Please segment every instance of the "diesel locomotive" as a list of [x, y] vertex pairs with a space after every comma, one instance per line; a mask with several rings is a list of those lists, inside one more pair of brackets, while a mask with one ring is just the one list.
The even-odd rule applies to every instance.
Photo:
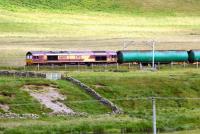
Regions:
[[[31, 51], [26, 54], [26, 64], [29, 65], [42, 64], [40, 65], [57, 64], [61, 65], [64, 64], [84, 64], [88, 65], [95, 64], [108, 64], [121, 63], [119, 64], [126, 63], [140, 63], [144, 64], [151, 63], [152, 61], [153, 56], [152, 51], [148, 50], [149, 51], [144, 51], [132, 50], [130, 51], [78, 51]], [[164, 64], [174, 62], [187, 62], [189, 63], [200, 62], [200, 50], [192, 50], [188, 51], [184, 50], [156, 50], [154, 54], [155, 65], [157, 63]]]
[[31, 51], [26, 54], [26, 64], [29, 65], [39, 64], [43, 65], [54, 64], [85, 64], [89, 65], [93, 63], [94, 64], [109, 64], [116, 63], [117, 61], [117, 53], [114, 51]]

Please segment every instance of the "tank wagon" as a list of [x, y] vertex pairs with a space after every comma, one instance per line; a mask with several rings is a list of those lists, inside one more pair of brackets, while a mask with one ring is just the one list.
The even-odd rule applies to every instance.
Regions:
[[117, 53], [114, 51], [31, 51], [26, 54], [26, 64], [29, 65], [40, 64], [44, 65], [53, 64], [85, 64], [89, 65], [93, 63], [97, 64], [108, 63], [116, 63], [117, 61]]
[[[127, 63], [131, 62], [144, 63], [152, 63], [153, 56], [152, 51], [141, 51], [136, 50], [132, 51], [119, 51], [117, 52], [118, 58], [118, 63]], [[175, 62], [188, 62], [188, 57], [189, 59], [188, 52], [186, 51], [168, 50], [167, 51], [161, 50], [157, 51], [155, 51], [154, 56], [155, 56], [154, 59], [155, 63], [162, 63], [160, 64]]]
[[189, 59], [190, 64], [191, 63], [198, 62], [200, 61], [200, 50], [192, 50], [188, 51]]

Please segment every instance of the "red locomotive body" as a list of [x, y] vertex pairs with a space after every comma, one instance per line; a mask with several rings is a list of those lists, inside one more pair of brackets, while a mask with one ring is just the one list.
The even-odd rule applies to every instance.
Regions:
[[117, 63], [117, 53], [114, 51], [31, 51], [26, 54], [26, 63], [27, 65], [42, 64], [90, 64], [94, 63], [98, 64], [105, 63]]

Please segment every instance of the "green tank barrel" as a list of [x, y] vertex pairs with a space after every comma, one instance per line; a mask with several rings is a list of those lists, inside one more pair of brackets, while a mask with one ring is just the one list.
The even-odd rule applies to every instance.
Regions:
[[[134, 50], [132, 51], [119, 51], [117, 52], [118, 60], [119, 63], [138, 62], [145, 63], [151, 63], [152, 61], [153, 56], [153, 52], [149, 50], [147, 51], [140, 51]], [[188, 52], [186, 51], [172, 51], [174, 50], [168, 51], [164, 51], [164, 50], [162, 51], [155, 51], [155, 58], [154, 56], [155, 63], [162, 63], [179, 62], [187, 62], [188, 60]]]
[[200, 61], [200, 50], [192, 50], [188, 52], [189, 56], [189, 60], [191, 63], [198, 62]]

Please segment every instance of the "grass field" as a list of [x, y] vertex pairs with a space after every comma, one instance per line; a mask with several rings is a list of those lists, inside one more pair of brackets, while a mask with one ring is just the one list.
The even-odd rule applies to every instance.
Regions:
[[[152, 127], [151, 123], [152, 117], [151, 100], [132, 100], [129, 98], [159, 96], [168, 97], [199, 97], [200, 72], [196, 69], [186, 69], [182, 70], [178, 69], [170, 70], [155, 72], [142, 71], [117, 73], [105, 72], [101, 73], [97, 72], [83, 73], [85, 72], [72, 72], [68, 74], [79, 79], [94, 89], [103, 96], [109, 99], [123, 109], [125, 113], [121, 115], [108, 115], [109, 110], [96, 102], [93, 103], [85, 101], [81, 103], [69, 103], [78, 100], [94, 100], [84, 93], [77, 87], [65, 81], [52, 81], [37, 79], [19, 79], [8, 77], [0, 77], [0, 93], [5, 95], [6, 93], [7, 97], [1, 96], [0, 102], [4, 104], [8, 104], [13, 112], [20, 113], [26, 112], [27, 113], [36, 113], [42, 116], [40, 119], [34, 120], [29, 119], [25, 120], [18, 119], [0, 120], [0, 131], [7, 133], [50, 133], [48, 132], [57, 133], [63, 133], [72, 132], [76, 133], [85, 132], [108, 132], [120, 133], [121, 131], [133, 133], [134, 132], [150, 132]], [[170, 132], [186, 130], [186, 134], [190, 130], [199, 129], [200, 119], [199, 108], [200, 104], [198, 100], [156, 100], [157, 112], [157, 126], [159, 132]], [[34, 84], [38, 85], [47, 84], [52, 84], [56, 85], [61, 93], [67, 96], [65, 104], [76, 111], [89, 113], [89, 115], [85, 117], [50, 117], [41, 115], [43, 112], [47, 112], [50, 110], [40, 106], [40, 105], [37, 101], [33, 101], [25, 92], [18, 89], [25, 84]], [[34, 106], [14, 106], [13, 103], [23, 103], [25, 102], [34, 103]], [[199, 132], [199, 130], [191, 131], [195, 134]], [[11, 95], [11, 99], [7, 98]], [[128, 100], [122, 100], [124, 99], [130, 99]]]
[[10, 107], [11, 112], [20, 113], [30, 113], [41, 114], [41, 113], [49, 111], [48, 109], [44, 109], [36, 100], [32, 99], [28, 93], [20, 89], [24, 85], [28, 84], [41, 85], [47, 85], [52, 84], [58, 87], [60, 91], [62, 94], [67, 96], [67, 100], [65, 100], [65, 104], [73, 109], [78, 112], [84, 112], [92, 114], [99, 114], [109, 112], [109, 109], [108, 109], [97, 102], [87, 102], [83, 104], [73, 103], [73, 101], [93, 100], [91, 97], [82, 91], [77, 87], [73, 85], [66, 81], [57, 81], [57, 82], [39, 79], [21, 79], [9, 77], [0, 77], [0, 103], [9, 105]]
[[11, 0], [1, 0], [0, 5], [0, 13], [1, 11], [0, 20], [1, 20], [0, 27], [1, 36], [5, 36], [38, 37], [54, 37], [79, 38], [112, 38], [110, 37], [119, 38], [127, 38], [125, 37], [135, 38], [142, 37], [142, 38], [162, 36], [170, 36], [175, 35], [179, 36], [188, 35], [199, 35], [200, 22], [199, 19], [200, 7], [199, 9], [200, 2], [196, 0], [192, 0], [188, 1], [184, 0], [158, 0], [154, 1], [146, 0], [142, 1], [138, 0], [121, 0], [113, 1], [105, 0], [101, 1], [95, 0], [72, 0], [68, 1], [64, 0], [40, 0], [42, 1], [22, 0], [13, 1]]
[[[154, 39], [158, 42], [156, 48], [157, 49], [200, 49], [200, 16], [199, 18], [200, 10], [200, 2], [196, 0], [192, 0], [188, 1], [184, 0], [159, 0], [153, 1], [147, 0], [143, 1], [137, 0], [120, 0], [114, 1], [104, 0], [100, 2], [96, 0], [78, 0], [74, 1], [56, 0], [41, 1], [21, 0], [14, 1], [10, 0], [0, 0], [0, 59], [1, 57], [0, 66], [20, 66], [24, 65], [24, 56], [27, 51], [32, 50], [118, 50], [122, 49], [123, 41], [126, 40], [137, 40], [141, 41]], [[127, 49], [150, 49], [142, 44], [134, 47], [130, 47]]]
[[[81, 117], [72, 117], [74, 118], [66, 117], [55, 118], [53, 117], [49, 118], [45, 118], [38, 120], [4, 120], [0, 121], [1, 127], [1, 128], [0, 132], [4, 132], [9, 134], [18, 133], [22, 134], [23, 133], [29, 134], [30, 133], [36, 134], [37, 133], [44, 133], [42, 134], [54, 133], [98, 133], [102, 134], [107, 133], [113, 133], [120, 134], [121, 132], [128, 133], [139, 133], [137, 134], [151, 132], [151, 122], [145, 119], [138, 119], [134, 117], [122, 116], [106, 115], [102, 115], [100, 116]], [[180, 131], [186, 127], [188, 126], [180, 126], [184, 124], [180, 124], [179, 128], [177, 129], [182, 129], [177, 132], [174, 132], [174, 134], [185, 134], [189, 132], [192, 134], [197, 134], [199, 133], [199, 129], [195, 130]], [[169, 131], [173, 134], [172, 130], [167, 130]], [[162, 133], [163, 129], [162, 131], [159, 133]]]
[[[138, 117], [149, 117], [151, 112], [151, 101], [147, 100], [131, 100], [131, 98], [144, 97], [154, 96], [171, 97], [199, 97], [199, 85], [200, 81], [199, 76], [199, 70], [187, 69], [185, 70], [175, 70], [156, 72], [152, 72], [140, 71], [132, 73], [96, 73], [98, 72], [90, 73], [79, 72], [77, 73], [71, 73], [71, 75], [86, 83], [95, 89], [99, 93], [107, 98], [111, 99], [114, 103], [123, 108], [125, 112], [131, 115]], [[157, 113], [158, 125], [165, 126], [163, 129], [168, 131], [173, 130], [182, 130], [192, 128], [198, 128], [198, 125], [194, 125], [196, 121], [189, 117], [188, 114], [196, 116], [195, 118], [199, 118], [199, 115], [195, 114], [195, 110], [198, 113], [199, 109], [198, 108], [200, 104], [198, 100], [159, 100], [159, 98], [156, 102], [157, 108]], [[173, 128], [178, 126], [177, 124], [181, 125], [181, 128]], [[190, 121], [185, 124], [181, 124], [187, 120]], [[172, 122], [175, 124], [170, 126]], [[185, 121], [180, 121], [179, 119], [183, 120]]]
[[200, 130], [193, 130], [191, 131], [187, 130], [189, 131], [184, 131], [176, 132], [172, 133], [174, 132], [166, 133], [164, 134], [189, 134], [187, 133], [194, 134], [199, 134]]
[[[124, 41], [144, 41], [153, 39], [157, 41], [156, 48], [158, 50], [176, 49], [181, 50], [200, 49], [200, 0], [0, 0], [0, 66], [23, 66], [25, 63], [25, 55], [27, 51], [34, 50], [42, 51], [43, 50], [121, 50], [123, 46]], [[151, 100], [131, 100], [131, 98], [140, 97], [162, 96], [163, 97], [200, 97], [200, 74], [199, 70], [190, 68], [180, 69], [163, 69], [163, 71], [153, 72], [144, 71], [104, 72], [68, 72], [68, 74], [80, 80], [93, 88], [104, 97], [108, 98], [124, 110], [124, 114], [120, 115], [115, 115], [107, 114], [111, 111], [103, 106], [81, 90], [76, 86], [66, 81], [61, 80], [57, 81], [53, 81], [38, 79], [17, 78], [9, 77], [0, 77], [0, 104], [8, 105], [11, 112], [20, 113], [32, 113], [40, 115], [40, 118], [35, 120], [27, 119], [0, 119], [0, 133], [12, 134], [15, 133], [21, 134], [28, 133], [85, 133], [89, 132], [98, 133], [147, 133], [151, 132], [152, 126], [152, 111]], [[200, 132], [200, 115], [199, 110], [200, 102], [197, 100], [156, 100], [157, 110], [157, 127], [159, 132], [179, 134], [186, 133], [196, 134]], [[24, 84], [47, 85], [53, 85], [57, 87], [60, 93], [67, 96], [67, 100], [62, 102], [77, 112], [85, 112], [89, 115], [82, 117], [67, 117], [48, 116], [44, 114], [52, 111], [42, 106], [26, 92], [20, 89]], [[126, 49], [151, 49], [140, 42], [137, 46], [131, 46]]]
[[[110, 72], [104, 73], [106, 72], [93, 72], [89, 73], [85, 72], [75, 72], [70, 74], [85, 83], [94, 88], [97, 92], [110, 99], [117, 99], [126, 98], [126, 99], [138, 97], [161, 96], [166, 97], [170, 96], [171, 97], [175, 96], [178, 97], [199, 97], [199, 87], [200, 81], [199, 76], [200, 74], [198, 69], [186, 69], [182, 70], [178, 69], [176, 70], [152, 72], [143, 71], [129, 72], [120, 73]], [[182, 102], [176, 101], [178, 102], [170, 101], [162, 101], [158, 102], [158, 107], [161, 106], [161, 109], [167, 107], [177, 107], [188, 106], [193, 103], [195, 107], [200, 105], [199, 101], [186, 101]], [[113, 101], [128, 112], [136, 108], [146, 106], [146, 101], [144, 101], [144, 105], [141, 105], [142, 103], [123, 101]]]
[[10, 0], [1, 0], [0, 4], [2, 8], [5, 8], [13, 11], [26, 10], [35, 10], [33, 9], [50, 11], [69, 12], [79, 12], [98, 11], [111, 13], [115, 12], [119, 13], [140, 14], [152, 14], [152, 13], [156, 14], [167, 15], [186, 14], [190, 14], [195, 15], [195, 13], [199, 14], [199, 6], [200, 2], [196, 0], [188, 0], [190, 1], [184, 0], [154, 0], [156, 1], [146, 0], [142, 1], [138, 0], [116, 0], [112, 1], [108, 0], [100, 0], [102, 1], [94, 0], [42, 0], [38, 1], [26, 0], [18, 0], [14, 1]]
[[175, 36], [174, 39], [190, 39], [195, 37], [199, 35], [200, 29], [200, 21], [199, 16], [157, 16], [134, 16], [127, 14], [120, 14], [99, 12], [73, 13], [59, 13], [37, 12], [15, 12], [6, 10], [0, 8], [0, 37], [44, 37], [49, 37], [54, 38], [59, 37], [63, 37], [67, 39], [87, 39], [110, 38], [143, 38], [141, 39], [151, 38], [160, 39]]

